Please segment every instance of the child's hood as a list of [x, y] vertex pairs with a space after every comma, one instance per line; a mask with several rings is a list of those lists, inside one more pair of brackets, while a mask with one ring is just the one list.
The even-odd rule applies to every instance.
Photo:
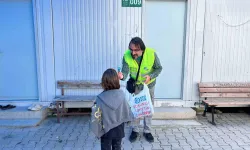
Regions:
[[115, 110], [122, 104], [125, 99], [125, 95], [123, 91], [118, 89], [114, 89], [116, 90], [110, 90], [102, 92], [99, 96], [98, 94], [98, 97], [102, 103], [103, 103], [109, 107], [110, 108], [114, 110]]

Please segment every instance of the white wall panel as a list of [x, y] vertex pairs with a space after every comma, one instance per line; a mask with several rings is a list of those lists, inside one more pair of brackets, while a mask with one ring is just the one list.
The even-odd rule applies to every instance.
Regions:
[[250, 41], [249, 43], [250, 35], [250, 10], [249, 8], [250, 4], [250, 0], [206, 0], [206, 17], [205, 21], [204, 46], [203, 60], [202, 79], [203, 82], [241, 82], [250, 81], [250, 69], [249, 65], [250, 59]]
[[203, 40], [203, 36], [205, 11], [204, 6], [205, 8], [205, 0], [190, 0], [188, 1], [187, 12], [187, 17], [186, 38], [185, 58], [184, 71], [184, 81], [183, 96], [183, 100], [185, 100], [185, 106], [192, 104], [192, 107], [195, 102], [199, 101], [199, 95], [197, 83], [199, 83], [201, 79], [202, 56]]
[[37, 68], [39, 96], [39, 101], [41, 102], [45, 102], [52, 101], [55, 96], [55, 75], [53, 45], [53, 38], [52, 17], [52, 10], [51, 1], [49, 0], [32, 0], [33, 4], [35, 34], [36, 46], [37, 64]]
[[[52, 0], [53, 10], [54, 45], [55, 59], [55, 64], [56, 80], [101, 80], [102, 73], [108, 68], [113, 68], [117, 69], [118, 66], [121, 66], [122, 58], [124, 52], [127, 48], [131, 37], [137, 36], [141, 36], [141, 8], [129, 8], [121, 7], [121, 1], [107, 0]], [[65, 94], [90, 94], [99, 93], [100, 90], [87, 90], [75, 92], [71, 91]]]

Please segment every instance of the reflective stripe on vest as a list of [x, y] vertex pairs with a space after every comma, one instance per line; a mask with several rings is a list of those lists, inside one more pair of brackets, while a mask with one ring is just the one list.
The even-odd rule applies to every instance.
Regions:
[[[145, 52], [144, 53], [142, 63], [141, 62], [140, 72], [138, 77], [137, 84], [141, 84], [145, 82], [146, 78], [144, 78], [144, 76], [149, 75], [153, 70], [152, 68], [154, 64], [155, 58], [155, 54], [154, 56], [155, 50], [151, 48], [146, 48]], [[130, 74], [133, 79], [136, 79], [137, 72], [139, 68], [139, 66], [135, 59], [133, 59], [132, 55], [130, 50], [127, 50], [124, 55], [125, 60], [128, 65], [130, 70]], [[148, 84], [153, 83], [151, 82], [155, 81], [155, 78], [153, 79], [151, 79]]]

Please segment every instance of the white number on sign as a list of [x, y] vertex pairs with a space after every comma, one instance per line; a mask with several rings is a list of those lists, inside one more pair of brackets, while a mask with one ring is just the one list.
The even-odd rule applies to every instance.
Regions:
[[136, 4], [140, 5], [141, 4], [141, 0], [130, 0], [130, 5], [138, 5]]

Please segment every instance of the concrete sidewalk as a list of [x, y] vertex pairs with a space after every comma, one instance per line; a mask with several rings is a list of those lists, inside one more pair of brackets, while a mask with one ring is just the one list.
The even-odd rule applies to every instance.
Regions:
[[[182, 150], [195, 149], [200, 150], [205, 149], [220, 150], [218, 149], [233, 150], [250, 150], [250, 116], [247, 114], [242, 113], [238, 114], [226, 114], [216, 115], [217, 126], [214, 126], [208, 123], [206, 118], [198, 115], [197, 120], [183, 121], [166, 120], [164, 125], [158, 126], [156, 122], [153, 128], [153, 134], [155, 137], [155, 143], [147, 143], [141, 133], [141, 136], [138, 141], [134, 143], [129, 143], [128, 138], [130, 133], [130, 129], [126, 127], [126, 136], [123, 140], [123, 147], [125, 150], [129, 149], [138, 150], [145, 150], [156, 149], [154, 150], [165, 149]], [[89, 117], [80, 116], [76, 117], [65, 117], [60, 124], [56, 123], [56, 118], [47, 118], [39, 127], [23, 128], [12, 128], [0, 127], [0, 149], [7, 150], [11, 149], [18, 150], [38, 150], [42, 149], [49, 150], [59, 150], [63, 149], [68, 150], [84, 149], [89, 150], [93, 149], [96, 150], [100, 149], [100, 141], [94, 137], [94, 136], [89, 130]]]

